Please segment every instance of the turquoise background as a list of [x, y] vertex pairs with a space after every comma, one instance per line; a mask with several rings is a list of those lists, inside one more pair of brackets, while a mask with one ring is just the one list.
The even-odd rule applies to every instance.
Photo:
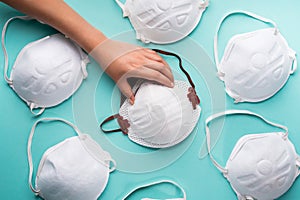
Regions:
[[[230, 0], [226, 1], [212, 0], [201, 21], [195, 30], [185, 39], [175, 44], [169, 45], [154, 45], [146, 46], [161, 48], [179, 53], [184, 59], [184, 63], [196, 84], [196, 88], [201, 100], [202, 113], [198, 124], [194, 132], [182, 143], [170, 149], [164, 150], [155, 150], [142, 147], [133, 143], [121, 134], [105, 135], [98, 129], [98, 124], [106, 117], [118, 111], [119, 103], [119, 93], [112, 80], [106, 76], [93, 60], [88, 68], [89, 76], [74, 96], [58, 106], [47, 109], [41, 117], [61, 117], [73, 122], [83, 131], [91, 135], [105, 149], [110, 152], [117, 162], [117, 170], [111, 173], [108, 185], [99, 199], [119, 199], [133, 188], [139, 185], [162, 179], [170, 179], [179, 183], [185, 190], [187, 194], [187, 199], [237, 199], [229, 184], [212, 164], [203, 145], [205, 140], [204, 121], [210, 114], [225, 109], [247, 109], [261, 114], [271, 121], [285, 125], [289, 128], [290, 138], [300, 153], [300, 136], [297, 131], [299, 122], [300, 78], [297, 72], [292, 76], [282, 90], [270, 99], [263, 102], [253, 104], [249, 103], [234, 104], [232, 99], [225, 94], [222, 84], [215, 75], [215, 67], [213, 63], [213, 39], [219, 20], [229, 11], [240, 9], [251, 11], [271, 19], [277, 23], [279, 29], [290, 45], [296, 52], [300, 52], [299, 22], [300, 18], [300, 2], [295, 0], [286, 1], [258, 0], [246, 1]], [[25, 103], [12, 91], [2, 78], [0, 84], [0, 199], [36, 199], [28, 185], [27, 142], [30, 129], [37, 117], [33, 117]], [[122, 14], [120, 9], [113, 0], [88, 0], [84, 1], [69, 0], [65, 1], [92, 24], [103, 31], [109, 37], [142, 45], [136, 39], [128, 18], [122, 18]], [[218, 161], [224, 166], [235, 143], [243, 134], [277, 130], [252, 117], [243, 116], [226, 117], [225, 124], [223, 120], [217, 120], [212, 129], [214, 141], [217, 141], [213, 153]], [[56, 33], [53, 29], [34, 21], [29, 22], [15, 21], [9, 27], [6, 40], [11, 66], [19, 50], [28, 43], [49, 34]], [[61, 123], [43, 123], [37, 130], [33, 140], [32, 152], [36, 170], [43, 153], [46, 149], [64, 139], [74, 135], [73, 130]], [[219, 48], [221, 54], [228, 40], [232, 35], [269, 26], [242, 15], [236, 15], [226, 20], [221, 30]], [[143, 197], [170, 198], [182, 195], [179, 190], [168, 184], [162, 184], [157, 186], [142, 190], [132, 195], [132, 199]], [[0, 3], [0, 28], [4, 25], [7, 19], [20, 13]], [[300, 183], [297, 179], [294, 184], [288, 192], [279, 199], [283, 200], [292, 200], [300, 198]], [[177, 79], [185, 79], [178, 70], [176, 60], [164, 56], [172, 68]], [[0, 50], [0, 62], [3, 70], [4, 61], [3, 52]]]

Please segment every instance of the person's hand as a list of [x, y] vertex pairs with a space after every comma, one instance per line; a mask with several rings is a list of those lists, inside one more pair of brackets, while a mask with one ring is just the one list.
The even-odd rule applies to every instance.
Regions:
[[112, 40], [108, 40], [99, 45], [91, 51], [90, 55], [96, 60], [109, 76], [114, 80], [121, 91], [126, 97], [130, 99], [131, 104], [135, 103], [134, 102], [134, 95], [130, 86], [127, 81], [127, 79], [133, 77], [142, 78], [155, 81], [160, 83], [168, 87], [174, 87], [174, 80], [172, 72], [168, 64], [164, 61], [162, 57], [158, 55], [155, 51], [125, 43]]
[[169, 87], [173, 87], [173, 83], [174, 81], [172, 73], [170, 68], [168, 64], [155, 52], [149, 49], [140, 48], [126, 54], [118, 58], [109, 65], [106, 70], [106, 73], [114, 80], [121, 91], [126, 97], [130, 99], [131, 104], [135, 103], [134, 102], [134, 96], [130, 86], [127, 81], [127, 79], [133, 77], [142, 78], [150, 80], [156, 81], [164, 85]]
[[[94, 58], [111, 78], [115, 81], [121, 91], [126, 97], [131, 99], [132, 104], [134, 101], [134, 95], [127, 81], [128, 78], [133, 77], [143, 78], [156, 81], [166, 86], [171, 87], [173, 86], [173, 76], [170, 68], [166, 62], [156, 53], [154, 51], [139, 47], [126, 43], [108, 39], [102, 32], [91, 25], [63, 1], [59, 0], [39, 0], [29, 1], [7, 0], [1, 0], [13, 7], [55, 28], [70, 38], [74, 41]], [[57, 15], [57, 10], [59, 10], [64, 15]]]

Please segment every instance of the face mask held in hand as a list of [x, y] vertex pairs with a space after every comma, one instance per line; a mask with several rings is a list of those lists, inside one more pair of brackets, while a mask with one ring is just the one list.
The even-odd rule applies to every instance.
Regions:
[[[133, 88], [135, 95], [135, 102], [132, 106], [129, 99], [125, 100], [120, 109], [119, 114], [114, 115], [107, 118], [100, 124], [100, 127], [104, 133], [108, 133], [121, 131], [125, 134], [134, 142], [143, 146], [154, 148], [165, 148], [173, 146], [183, 141], [192, 132], [198, 121], [201, 109], [199, 105], [200, 101], [196, 93], [194, 84], [190, 76], [182, 66], [181, 58], [176, 54], [156, 49], [153, 50], [156, 52], [167, 55], [176, 57], [179, 61], [180, 69], [184, 72], [190, 82], [180, 81], [175, 81], [175, 86], [171, 88], [147, 81], [138, 81]], [[103, 128], [104, 124], [116, 118], [121, 129], [110, 130], [106, 130]]]

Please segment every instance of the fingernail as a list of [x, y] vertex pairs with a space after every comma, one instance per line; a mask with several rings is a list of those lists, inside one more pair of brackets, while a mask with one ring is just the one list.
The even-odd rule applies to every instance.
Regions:
[[174, 87], [174, 83], [172, 82], [170, 82], [170, 87], [174, 88], [172, 87]]
[[133, 105], [135, 100], [134, 94], [133, 96], [132, 94], [129, 100], [130, 104]]

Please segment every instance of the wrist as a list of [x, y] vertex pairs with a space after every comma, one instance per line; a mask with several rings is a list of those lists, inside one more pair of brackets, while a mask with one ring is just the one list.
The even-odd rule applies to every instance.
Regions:
[[92, 27], [85, 29], [87, 30], [78, 30], [76, 34], [73, 34], [74, 39], [85, 51], [89, 53], [94, 49], [100, 44], [107, 40], [107, 38], [102, 32], [95, 28], [91, 26]]
[[99, 64], [105, 71], [110, 65], [111, 64], [120, 57], [128, 53], [136, 50], [139, 48], [138, 46], [123, 42], [109, 39], [105, 38], [107, 39], [101, 42], [94, 48], [89, 53]]

